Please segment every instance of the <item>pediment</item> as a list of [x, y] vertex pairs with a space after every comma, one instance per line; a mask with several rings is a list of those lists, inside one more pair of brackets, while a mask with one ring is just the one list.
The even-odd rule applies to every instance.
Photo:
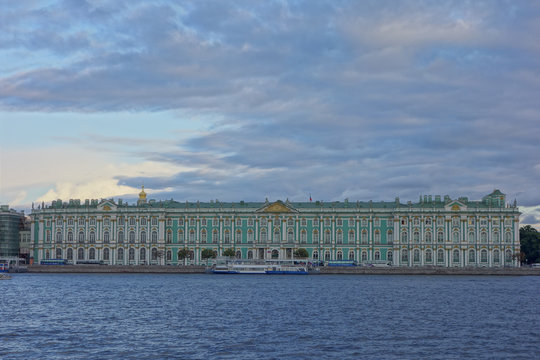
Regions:
[[270, 213], [294, 213], [298, 212], [297, 210], [284, 203], [283, 202], [278, 200], [278, 201], [269, 204], [257, 210], [257, 212]]
[[97, 209], [100, 210], [105, 211], [109, 211], [116, 210], [117, 206], [116, 205], [113, 201], [107, 200], [105, 200], [98, 204]]
[[445, 210], [450, 211], [460, 211], [467, 210], [467, 205], [459, 201], [455, 200], [445, 205]]

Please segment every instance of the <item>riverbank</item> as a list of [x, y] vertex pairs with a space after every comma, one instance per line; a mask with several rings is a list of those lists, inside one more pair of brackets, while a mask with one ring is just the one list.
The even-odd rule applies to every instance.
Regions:
[[[339, 274], [362, 275], [485, 275], [508, 276], [540, 276], [540, 269], [526, 268], [472, 268], [418, 267], [320, 267], [320, 274]], [[165, 266], [151, 265], [147, 266], [97, 265], [61, 265], [63, 266], [50, 265], [44, 266], [40, 265], [28, 266], [28, 273], [187, 273], [191, 274], [196, 273], [205, 273], [205, 266]]]

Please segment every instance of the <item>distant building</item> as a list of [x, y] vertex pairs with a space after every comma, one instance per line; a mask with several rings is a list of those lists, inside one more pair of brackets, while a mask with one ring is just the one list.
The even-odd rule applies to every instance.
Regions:
[[519, 235], [519, 211], [516, 205], [508, 205], [504, 194], [496, 190], [479, 201], [471, 201], [463, 197], [454, 200], [447, 196], [424, 196], [416, 203], [401, 204], [398, 198], [391, 202], [338, 202], [291, 202], [287, 201], [263, 202], [187, 202], [147, 200], [143, 187], [136, 204], [129, 205], [121, 200], [115, 201], [111, 199], [62, 202], [58, 200], [32, 211], [31, 239], [33, 247], [32, 253], [37, 262], [43, 259], [62, 258], [76, 263], [81, 260], [98, 260], [110, 264], [181, 264], [185, 262], [177, 256], [181, 249], [189, 250], [187, 263], [202, 264], [201, 253], [202, 249], [211, 249], [220, 254], [226, 249], [233, 249], [239, 259], [291, 259], [296, 249], [305, 248], [311, 258], [325, 261], [338, 260], [354, 260], [360, 263], [389, 262], [396, 266], [506, 266], [520, 266], [516, 254], [520, 252]]
[[27, 264], [31, 255], [31, 251], [32, 247], [31, 240], [31, 222], [29, 217], [23, 217], [21, 221], [19, 235], [19, 257], [26, 259]]
[[0, 205], [0, 258], [15, 257], [15, 258], [19, 256], [19, 246], [21, 226], [24, 220], [24, 213], [20, 213], [14, 210], [10, 209], [8, 205]]

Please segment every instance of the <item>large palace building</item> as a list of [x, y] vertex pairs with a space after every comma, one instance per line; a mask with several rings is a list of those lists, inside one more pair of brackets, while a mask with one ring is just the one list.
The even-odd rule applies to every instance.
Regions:
[[520, 252], [519, 235], [519, 211], [515, 204], [508, 205], [504, 194], [496, 190], [479, 201], [470, 201], [464, 197], [453, 200], [448, 196], [424, 196], [416, 203], [400, 203], [399, 198], [392, 202], [339, 202], [291, 202], [287, 201], [263, 202], [187, 202], [147, 200], [143, 187], [136, 205], [110, 199], [62, 202], [58, 200], [33, 210], [31, 232], [33, 257], [36, 262], [46, 259], [65, 259], [74, 263], [93, 261], [101, 261], [109, 265], [170, 264], [201, 264], [206, 262], [201, 256], [203, 250], [210, 249], [220, 255], [231, 248], [239, 259], [292, 259], [296, 249], [306, 249], [310, 258], [323, 261], [352, 260], [362, 263], [390, 263], [395, 266], [422, 266], [431, 265], [448, 267], [483, 266], [489, 267], [508, 266], [520, 266], [516, 254]]

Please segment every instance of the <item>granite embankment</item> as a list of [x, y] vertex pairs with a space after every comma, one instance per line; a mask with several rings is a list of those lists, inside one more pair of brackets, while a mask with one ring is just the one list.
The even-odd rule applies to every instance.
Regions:
[[[427, 267], [321, 267], [320, 274], [339, 274], [362, 275], [487, 275], [510, 276], [521, 276], [540, 275], [540, 269], [526, 268], [477, 268], [473, 267], [463, 268]], [[28, 267], [28, 272], [33, 273], [205, 273], [205, 266], [164, 266], [152, 265], [148, 266], [94, 265], [62, 265], [64, 266], [51, 265], [45, 266], [36, 265]]]

